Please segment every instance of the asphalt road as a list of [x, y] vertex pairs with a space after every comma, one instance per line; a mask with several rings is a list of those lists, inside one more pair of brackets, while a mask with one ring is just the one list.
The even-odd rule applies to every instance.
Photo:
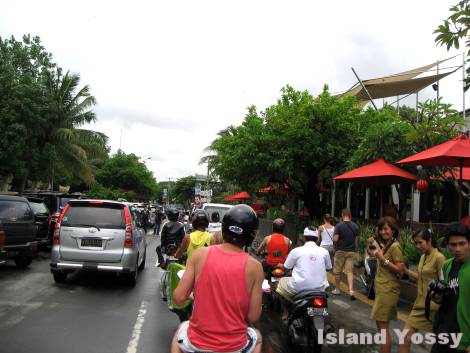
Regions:
[[[153, 235], [147, 235], [148, 248], [146, 268], [140, 273], [136, 287], [128, 288], [113, 275], [105, 274], [75, 273], [69, 276], [65, 284], [55, 284], [49, 270], [49, 253], [42, 252], [28, 269], [17, 269], [13, 263], [0, 267], [0, 353], [84, 353], [151, 353], [168, 352], [172, 336], [178, 324], [176, 315], [168, 311], [166, 304], [160, 300], [158, 289], [160, 274], [159, 268], [155, 267], [156, 255], [154, 251], [158, 241]], [[343, 328], [350, 332], [375, 332], [375, 323], [369, 319], [370, 305], [359, 300], [352, 303], [346, 295], [336, 297], [330, 296], [329, 307], [332, 321], [337, 328]], [[264, 313], [259, 325], [264, 337], [263, 351], [271, 353], [291, 352], [293, 348], [286, 345], [285, 329], [280, 322], [278, 314]], [[353, 353], [372, 352], [376, 350], [376, 346], [337, 345], [331, 346], [325, 345], [323, 352]], [[429, 351], [416, 346], [412, 351], [418, 353]], [[402, 328], [403, 322], [395, 322], [394, 327]]]

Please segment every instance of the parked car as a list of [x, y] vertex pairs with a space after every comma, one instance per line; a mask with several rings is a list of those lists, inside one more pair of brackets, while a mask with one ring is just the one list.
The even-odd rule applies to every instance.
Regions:
[[48, 246], [48, 247], [52, 246], [51, 218], [50, 212], [45, 203], [44, 199], [40, 198], [32, 197], [27, 197], [34, 214], [37, 227], [38, 227], [36, 237], [37, 242], [38, 241], [39, 245]]
[[120, 274], [130, 286], [135, 286], [139, 271], [145, 267], [146, 251], [146, 240], [135, 213], [131, 206], [124, 202], [96, 200], [69, 200], [58, 219], [54, 232], [51, 259], [51, 271], [56, 282], [60, 283], [65, 281], [68, 273], [74, 270], [82, 270], [102, 272], [112, 272]]
[[23, 268], [30, 265], [34, 256], [37, 252], [38, 244], [36, 240], [37, 226], [35, 222], [33, 211], [27, 199], [23, 197], [4, 195], [0, 195], [0, 219], [4, 234], [4, 246], [3, 248], [6, 253], [8, 258], [12, 258], [17, 266]]
[[[218, 231], [221, 231], [222, 224], [222, 220], [225, 214], [229, 209], [233, 207], [233, 205], [225, 204], [210, 203], [206, 203], [202, 205], [202, 209], [208, 213], [210, 222], [207, 231], [213, 234]], [[215, 216], [216, 212], [218, 215], [218, 220]]]
[[28, 198], [31, 197], [43, 199], [45, 204], [50, 212], [51, 217], [48, 236], [51, 240], [53, 235], [57, 219], [68, 202], [69, 200], [82, 198], [82, 194], [78, 193], [74, 194], [46, 191], [40, 191], [36, 192], [26, 192], [22, 195]]
[[3, 225], [1, 221], [0, 222], [0, 265], [2, 265], [6, 263], [7, 259], [7, 254], [5, 250], [4, 251], [5, 239], [5, 233], [3, 229]]

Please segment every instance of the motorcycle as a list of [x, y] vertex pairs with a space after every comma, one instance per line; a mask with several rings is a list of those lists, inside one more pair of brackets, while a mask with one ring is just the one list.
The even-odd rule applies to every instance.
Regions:
[[164, 266], [162, 266], [163, 272], [160, 281], [160, 295], [163, 301], [167, 302], [169, 310], [175, 313], [181, 322], [188, 320], [192, 312], [192, 300], [188, 299], [186, 302], [179, 306], [173, 301], [173, 292], [176, 288], [184, 272], [185, 266], [179, 263], [179, 260], [174, 256], [177, 250], [176, 244], [171, 244], [165, 248], [163, 255], [165, 260]]
[[319, 335], [324, 333], [333, 332], [334, 328], [331, 324], [325, 323], [329, 315], [328, 310], [327, 293], [323, 291], [307, 291], [298, 293], [293, 299], [294, 301], [289, 308], [289, 315], [287, 321], [287, 334], [290, 342], [301, 349], [305, 352], [320, 353], [323, 346], [319, 343]]
[[273, 268], [269, 265], [270, 272], [270, 276], [266, 276], [269, 278], [263, 281], [263, 303], [262, 301], [263, 310], [273, 310], [280, 313], [282, 307], [280, 299], [276, 292], [277, 286], [280, 279], [285, 276], [285, 272], [283, 268], [277, 267]]

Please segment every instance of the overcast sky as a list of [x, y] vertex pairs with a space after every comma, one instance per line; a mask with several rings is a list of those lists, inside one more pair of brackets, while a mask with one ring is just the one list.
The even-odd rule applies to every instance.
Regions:
[[[88, 84], [98, 102], [96, 109], [98, 121], [91, 127], [108, 134], [113, 153], [120, 147], [127, 153], [134, 153], [147, 160], [146, 164], [160, 181], [206, 172], [205, 166], [198, 165], [204, 149], [216, 136], [217, 132], [229, 125], [241, 123], [249, 105], [256, 105], [260, 111], [277, 101], [282, 87], [288, 84], [299, 90], [307, 89], [316, 96], [327, 82], [332, 92], [341, 92], [352, 86], [356, 80], [350, 68], [354, 67], [363, 79], [405, 71], [455, 54], [435, 45], [433, 31], [449, 14], [448, 8], [458, 0], [385, 1], [381, 0], [302, 1], [252, 0], [125, 1], [83, 0], [78, 2], [43, 0], [0, 0], [0, 36], [20, 38], [25, 32], [40, 36], [44, 45], [61, 67], [81, 74], [83, 84]], [[441, 95], [459, 111], [462, 107], [461, 71], [441, 80]], [[423, 99], [435, 96], [429, 87], [419, 95]], [[461, 57], [445, 65], [461, 65]], [[406, 102], [414, 105], [415, 97]]]

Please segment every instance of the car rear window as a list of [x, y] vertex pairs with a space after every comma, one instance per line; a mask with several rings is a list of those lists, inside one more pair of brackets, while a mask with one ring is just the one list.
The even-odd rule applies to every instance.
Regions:
[[27, 203], [20, 201], [0, 200], [0, 220], [5, 222], [28, 221], [32, 219], [33, 214], [30, 208]]
[[32, 208], [34, 213], [37, 214], [45, 214], [49, 213], [49, 212], [45, 204], [43, 203], [30, 202], [31, 208]]
[[221, 222], [226, 212], [230, 211], [230, 207], [222, 207], [212, 206], [208, 206], [203, 209], [208, 213], [209, 217], [210, 221], [211, 220], [213, 211], [214, 212], [218, 212], [220, 221]]
[[123, 208], [121, 205], [117, 205], [118, 207], [103, 204], [91, 205], [86, 203], [84, 204], [76, 204], [71, 206], [63, 217], [62, 226], [75, 227], [85, 227], [96, 226], [100, 228], [115, 229], [125, 229], [125, 220]]
[[63, 197], [61, 197], [60, 200], [59, 204], [59, 208], [62, 210], [67, 204], [71, 198]]

